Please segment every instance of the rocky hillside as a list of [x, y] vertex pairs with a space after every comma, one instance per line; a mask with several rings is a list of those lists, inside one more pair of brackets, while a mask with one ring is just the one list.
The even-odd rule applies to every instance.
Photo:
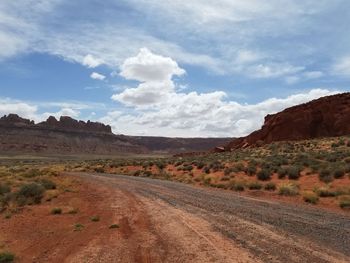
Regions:
[[36, 153], [59, 154], [113, 154], [125, 152], [130, 153], [143, 153], [148, 151], [143, 147], [135, 144], [124, 137], [114, 135], [111, 131], [111, 127], [100, 123], [78, 121], [68, 117], [61, 117], [59, 121], [53, 117], [49, 117], [47, 121], [36, 124], [32, 121], [20, 117], [14, 114], [11, 114], [0, 119], [0, 153]]
[[301, 140], [324, 137], [329, 137], [346, 135], [350, 134], [350, 93], [344, 93], [325, 97], [303, 104], [285, 109], [281, 112], [271, 115], [266, 115], [264, 123], [261, 129], [256, 131], [245, 137], [236, 139], [226, 145], [225, 149], [229, 150], [269, 143], [277, 141], [297, 140]]
[[22, 118], [15, 114], [10, 114], [0, 118], [0, 154], [19, 153], [71, 154], [97, 154], [104, 155], [130, 153], [176, 153], [192, 151], [206, 151], [218, 145], [225, 145], [232, 139], [228, 138], [177, 138], [155, 137], [135, 136], [117, 135], [113, 134], [109, 125], [105, 125], [97, 122], [83, 121], [78, 121], [66, 116], [62, 117], [58, 120], [53, 117], [49, 117], [46, 121], [36, 124], [30, 120]]

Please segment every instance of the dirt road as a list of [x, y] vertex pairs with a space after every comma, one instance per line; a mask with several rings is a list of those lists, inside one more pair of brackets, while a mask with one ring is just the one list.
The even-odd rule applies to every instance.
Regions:
[[[99, 262], [350, 262], [350, 217], [310, 207], [254, 199], [246, 197], [227, 191], [194, 187], [189, 185], [152, 179], [111, 175], [92, 175], [85, 174], [78, 177], [97, 185], [102, 185], [110, 189], [112, 195], [111, 208], [113, 212], [113, 220], [118, 221], [119, 227], [116, 241], [111, 240], [103, 250], [105, 254], [100, 251]], [[91, 252], [98, 247], [95, 240], [78, 254], [72, 257], [67, 261], [86, 260], [82, 262], [97, 262], [95, 257], [91, 256]], [[95, 259], [87, 260], [88, 256]]]

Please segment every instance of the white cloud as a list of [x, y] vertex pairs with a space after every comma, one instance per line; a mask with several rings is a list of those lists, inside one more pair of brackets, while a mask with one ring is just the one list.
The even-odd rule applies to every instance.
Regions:
[[61, 116], [70, 116], [74, 118], [79, 118], [81, 115], [81, 111], [87, 111], [91, 112], [92, 109], [102, 110], [105, 109], [105, 105], [98, 103], [81, 102], [77, 101], [73, 102], [31, 102], [18, 100], [7, 98], [0, 98], [0, 116], [1, 116], [13, 113], [25, 118], [39, 122], [46, 120], [51, 115], [57, 118]]
[[103, 64], [103, 60], [96, 58], [90, 54], [87, 55], [83, 58], [82, 63], [83, 65], [88, 67], [89, 68], [94, 68], [102, 64]]
[[256, 78], [275, 78], [288, 75], [295, 74], [304, 70], [304, 67], [298, 67], [283, 63], [283, 64], [279, 63], [275, 63], [269, 65], [261, 64], [248, 68], [248, 74], [253, 77]]
[[350, 76], [350, 56], [346, 56], [338, 61], [333, 67], [333, 73], [340, 75], [346, 76]]
[[[135, 88], [127, 88], [123, 91], [115, 95], [111, 98], [135, 109], [136, 114], [108, 114], [103, 120], [111, 124], [115, 132], [129, 134], [140, 135], [145, 133], [149, 135], [186, 136], [240, 136], [245, 135], [260, 127], [265, 115], [277, 112], [287, 107], [303, 103], [316, 98], [335, 93], [326, 89], [314, 89], [308, 92], [292, 95], [284, 99], [272, 98], [256, 104], [241, 104], [234, 101], [227, 101], [227, 96], [225, 92], [221, 91], [206, 93], [189, 92], [185, 93], [176, 89], [172, 77], [176, 74], [182, 73], [175, 62], [150, 53], [146, 60], [141, 59], [141, 68], [139, 62], [140, 54], [128, 60], [127, 74], [121, 74], [129, 78], [144, 81]], [[171, 66], [164, 72], [155, 73], [159, 67], [159, 63], [165, 61]], [[147, 73], [142, 69], [147, 64]]]
[[57, 120], [58, 119], [62, 116], [68, 116], [74, 118], [78, 118], [80, 116], [80, 112], [77, 110], [70, 108], [62, 108], [62, 109], [56, 112], [46, 112], [42, 114], [41, 114], [40, 118], [42, 119], [46, 119], [50, 116], [54, 116]]
[[139, 135], [178, 136], [190, 137], [195, 136], [207, 137], [208, 136], [230, 136], [234, 137], [246, 135], [255, 130], [260, 128], [266, 115], [278, 112], [286, 108], [316, 99], [320, 97], [337, 93], [326, 89], [313, 89], [308, 92], [292, 95], [285, 98], [272, 98], [256, 104], [242, 104], [232, 101], [225, 101], [225, 92], [204, 93], [200, 94], [194, 92], [190, 93], [176, 93], [172, 94], [172, 99], [158, 105], [160, 106], [151, 111], [147, 110], [138, 110], [136, 115], [118, 113], [116, 116], [109, 115], [101, 120], [111, 125], [116, 133]]
[[15, 113], [25, 118], [30, 118], [35, 119], [38, 108], [37, 106], [26, 103], [21, 101], [8, 99], [1, 99], [0, 97], [0, 114], [1, 116], [6, 115], [11, 113]]
[[99, 73], [95, 72], [93, 72], [93, 74], [92, 72], [90, 76], [92, 79], [99, 80], [103, 80], [107, 77]]
[[123, 103], [129, 106], [134, 106], [139, 107], [156, 104], [162, 102], [175, 92], [175, 86], [172, 80], [172, 76], [180, 76], [186, 73], [184, 70], [178, 66], [177, 62], [170, 58], [154, 54], [146, 48], [142, 48], [136, 56], [128, 58], [121, 66], [121, 70], [120, 75], [127, 79], [137, 80], [143, 82], [136, 88], [127, 88], [121, 93], [113, 95], [112, 99]]
[[184, 75], [185, 71], [179, 67], [177, 63], [169, 57], [165, 57], [158, 55], [153, 54], [151, 51], [146, 48], [141, 48], [137, 56], [128, 58], [124, 62], [121, 66], [121, 70], [120, 75], [127, 79], [131, 79], [136, 80], [143, 82], [159, 81], [163, 81], [170, 80], [173, 75], [177, 75], [179, 76]]

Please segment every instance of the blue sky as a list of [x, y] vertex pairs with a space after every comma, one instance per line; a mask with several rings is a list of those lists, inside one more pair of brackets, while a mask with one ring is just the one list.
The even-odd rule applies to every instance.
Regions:
[[254, 0], [183, 1], [179, 0], [101, 0], [25, 0], [21, 1], [1, 0], [0, 8], [0, 114], [16, 113], [39, 122], [50, 116], [69, 115], [77, 119], [101, 121], [112, 125], [114, 132], [134, 135], [193, 136], [243, 136], [260, 127], [266, 114], [277, 112], [287, 107], [338, 92], [349, 91], [350, 67], [350, 2], [345, 0], [321, 0], [317, 1], [277, 0], [266, 1]]

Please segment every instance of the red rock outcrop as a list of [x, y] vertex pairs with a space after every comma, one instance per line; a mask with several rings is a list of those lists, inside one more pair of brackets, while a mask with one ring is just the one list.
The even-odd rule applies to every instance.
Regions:
[[286, 109], [281, 112], [271, 115], [266, 115], [264, 123], [261, 129], [256, 131], [245, 137], [238, 138], [226, 145], [225, 149], [229, 150], [271, 143], [276, 141], [301, 140], [324, 137], [329, 137], [346, 135], [350, 134], [350, 93], [345, 93], [324, 97], [311, 101], [307, 103], [291, 107]]

